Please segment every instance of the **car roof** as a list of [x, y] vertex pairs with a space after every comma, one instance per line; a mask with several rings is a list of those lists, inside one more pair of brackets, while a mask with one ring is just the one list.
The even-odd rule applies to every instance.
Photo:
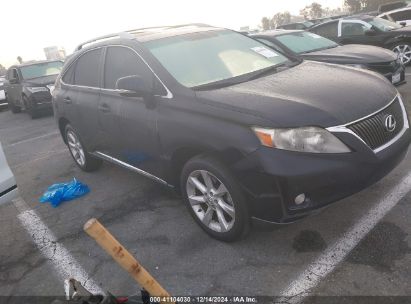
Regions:
[[58, 61], [63, 62], [62, 60], [58, 59], [54, 60], [47, 60], [31, 61], [20, 64], [17, 64], [10, 67], [11, 68], [22, 67], [29, 66], [33, 65], [46, 63], [51, 62], [56, 62]]
[[140, 42], [144, 42], [156, 40], [175, 36], [210, 31], [225, 30], [224, 28], [220, 28], [198, 23], [194, 23], [190, 24], [167, 26], [163, 26], [143, 28], [128, 30], [124, 32], [112, 34], [94, 38], [83, 43], [76, 47], [76, 51], [77, 51], [83, 48], [87, 45], [95, 44], [99, 42], [103, 42], [103, 44], [107, 40], [118, 38], [130, 39], [134, 39]]
[[410, 5], [400, 8], [392, 10], [382, 13], [379, 15], [377, 16], [383, 16], [385, 15], [394, 13], [408, 10], [411, 10], [411, 6]]
[[304, 30], [287, 30], [280, 29], [276, 30], [271, 30], [265, 31], [258, 33], [250, 35], [251, 37], [256, 36], [279, 36], [292, 33], [305, 32]]

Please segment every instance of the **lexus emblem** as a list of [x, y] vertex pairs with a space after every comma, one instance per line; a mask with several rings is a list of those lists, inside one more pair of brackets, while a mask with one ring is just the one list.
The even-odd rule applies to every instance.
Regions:
[[396, 121], [394, 116], [392, 115], [387, 115], [385, 119], [385, 120], [384, 124], [386, 131], [391, 132], [395, 130], [397, 122]]

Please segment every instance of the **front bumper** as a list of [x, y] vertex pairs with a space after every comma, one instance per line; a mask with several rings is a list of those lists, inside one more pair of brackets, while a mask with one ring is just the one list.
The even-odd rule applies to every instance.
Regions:
[[32, 93], [29, 98], [30, 100], [31, 106], [36, 110], [51, 110], [52, 108], [52, 98], [50, 92], [49, 92], [43, 91], [45, 92], [40, 92]]
[[[350, 134], [342, 134], [345, 142], [351, 140], [350, 146], [355, 147], [355, 152], [344, 154], [318, 154], [294, 152], [262, 147], [238, 163], [234, 169], [248, 197], [250, 212], [253, 218], [264, 222], [279, 223], [285, 223], [292, 222], [306, 216], [327, 205], [351, 195], [373, 184], [385, 176], [399, 164], [404, 159], [411, 141], [411, 132], [408, 128], [403, 135], [394, 143], [382, 151], [375, 153]], [[304, 203], [298, 206], [294, 202], [295, 196], [303, 193], [307, 196]]]

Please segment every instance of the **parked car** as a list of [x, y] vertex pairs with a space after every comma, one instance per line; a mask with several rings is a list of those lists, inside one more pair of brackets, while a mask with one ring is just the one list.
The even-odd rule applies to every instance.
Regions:
[[9, 202], [18, 196], [18, 190], [14, 176], [9, 167], [3, 151], [1, 143], [0, 144], [0, 205]]
[[0, 110], [7, 106], [7, 102], [4, 89], [4, 85], [5, 79], [4, 77], [0, 77]]
[[290, 30], [299, 29], [304, 30], [309, 28], [313, 26], [314, 24], [313, 22], [309, 21], [305, 21], [303, 22], [291, 23], [283, 25], [277, 26], [277, 29], [285, 29]]
[[390, 11], [384, 13], [379, 15], [378, 17], [381, 18], [400, 24], [400, 25], [409, 26], [411, 25], [411, 6], [406, 6], [406, 7]]
[[402, 62], [406, 65], [410, 64], [411, 60], [411, 27], [404, 27], [391, 21], [376, 17], [361, 15], [328, 22], [310, 28], [309, 31], [330, 39], [340, 44], [362, 44], [378, 46], [392, 50], [397, 53]]
[[395, 53], [389, 50], [374, 46], [360, 45], [355, 44], [341, 46], [335, 42], [311, 32], [294, 30], [295, 31], [278, 30], [274, 30], [252, 35], [250, 36], [277, 50], [284, 52], [290, 56], [300, 56], [304, 59], [309, 60], [339, 64], [372, 70], [382, 74], [391, 82], [396, 86], [405, 82], [405, 70], [404, 66]]
[[63, 61], [41, 61], [12, 66], [8, 69], [6, 77], [5, 88], [6, 97], [10, 108], [13, 113], [17, 113], [22, 110], [26, 110], [32, 118], [36, 118], [41, 112], [50, 111], [52, 110], [51, 98], [51, 93], [54, 88], [54, 83], [63, 66]]
[[384, 4], [381, 4], [378, 9], [378, 11], [380, 14], [386, 12], [394, 10], [401, 8], [403, 8], [410, 5], [411, 1], [407, 0], [405, 1], [396, 1]]
[[400, 94], [384, 77], [364, 70], [291, 58], [271, 49], [254, 39], [233, 31], [207, 26], [187, 25], [183, 26], [140, 29], [93, 39], [82, 44], [66, 63], [56, 82], [53, 99], [55, 117], [62, 136], [76, 164], [84, 171], [96, 170], [104, 159], [180, 190], [192, 216], [207, 233], [220, 240], [232, 241], [246, 234], [251, 219], [265, 223], [288, 223], [303, 217], [318, 209], [367, 187], [386, 175], [404, 158], [411, 139], [407, 114]]

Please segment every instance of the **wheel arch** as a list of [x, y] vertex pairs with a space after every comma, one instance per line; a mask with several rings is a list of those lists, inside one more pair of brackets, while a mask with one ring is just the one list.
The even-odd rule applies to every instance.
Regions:
[[65, 144], [67, 144], [67, 140], [65, 134], [65, 129], [68, 124], [69, 124], [69, 120], [63, 117], [60, 117], [58, 121], [59, 130]]

